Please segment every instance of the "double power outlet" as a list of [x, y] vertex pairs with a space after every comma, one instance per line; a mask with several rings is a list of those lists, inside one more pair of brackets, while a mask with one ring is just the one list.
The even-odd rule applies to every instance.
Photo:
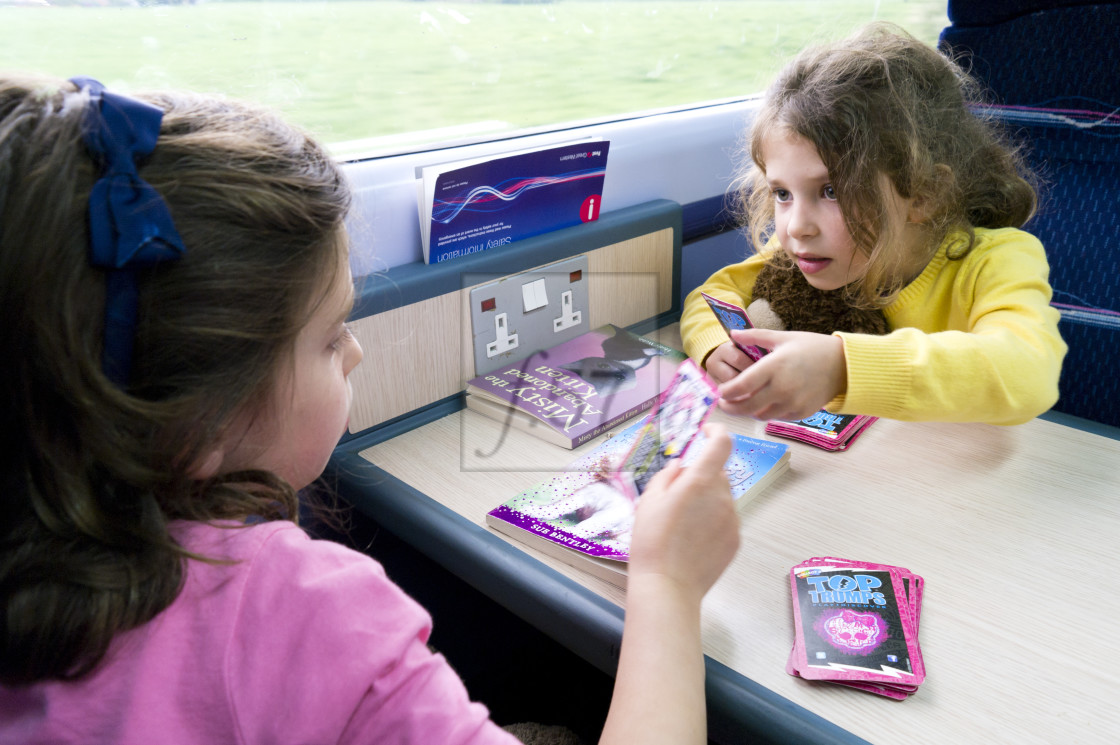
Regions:
[[476, 287], [470, 290], [470, 312], [474, 350], [475, 375], [481, 375], [577, 336], [589, 330], [588, 293], [588, 262], [586, 254], [575, 257]]

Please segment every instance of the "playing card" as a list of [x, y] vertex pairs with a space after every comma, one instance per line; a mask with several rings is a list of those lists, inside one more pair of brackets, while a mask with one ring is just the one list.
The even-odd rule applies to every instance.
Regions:
[[647, 419], [629, 452], [612, 475], [612, 480], [617, 488], [632, 499], [637, 499], [653, 477], [671, 460], [682, 457], [698, 434], [702, 425], [718, 400], [718, 394], [709, 379], [689, 358], [679, 366], [676, 374], [660, 397], [654, 409]]
[[[718, 299], [702, 292], [701, 294], [731, 339], [730, 331], [754, 327], [744, 309], [732, 303]], [[757, 361], [769, 351], [765, 349], [754, 345], [743, 346], [732, 339], [732, 343], [754, 361]]]
[[824, 556], [822, 561], [811, 560], [795, 566], [790, 573], [795, 623], [795, 643], [786, 670], [807, 679], [831, 681], [897, 698], [896, 693], [911, 694], [924, 679], [925, 669], [918, 644], [915, 616], [916, 575], [901, 568], [863, 562], [835, 561]]

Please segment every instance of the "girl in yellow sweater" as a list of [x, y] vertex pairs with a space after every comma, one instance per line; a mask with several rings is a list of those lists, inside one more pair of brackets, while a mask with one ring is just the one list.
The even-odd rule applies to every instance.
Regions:
[[[969, 106], [978, 99], [973, 81], [954, 63], [897, 28], [877, 23], [846, 41], [806, 50], [779, 75], [750, 131], [749, 151], [753, 164], [737, 186], [757, 254], [717, 272], [686, 299], [680, 327], [686, 350], [718, 382], [724, 411], [767, 419], [800, 419], [820, 409], [908, 420], [976, 421], [1010, 424], [1026, 421], [1054, 405], [1064, 346], [1057, 329], [1059, 313], [1050, 306], [1049, 268], [1040, 241], [1019, 229], [1033, 213], [1037, 198], [1021, 160]], [[885, 337], [837, 332], [831, 335], [758, 329], [733, 332], [737, 342], [773, 350], [755, 364], [729, 340], [699, 292], [747, 306], [758, 271], [767, 260], [800, 272], [820, 290], [842, 290], [852, 304], [881, 308], [891, 330]]]

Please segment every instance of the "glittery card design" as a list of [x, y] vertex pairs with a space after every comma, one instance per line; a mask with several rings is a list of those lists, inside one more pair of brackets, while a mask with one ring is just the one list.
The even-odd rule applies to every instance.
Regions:
[[829, 643], [844, 653], [865, 656], [876, 650], [888, 636], [888, 628], [886, 623], [877, 613], [871, 612], [861, 613], [844, 609], [818, 619], [817, 631]]

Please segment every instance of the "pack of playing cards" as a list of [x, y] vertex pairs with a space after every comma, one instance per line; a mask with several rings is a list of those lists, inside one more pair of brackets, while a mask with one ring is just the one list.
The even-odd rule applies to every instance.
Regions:
[[926, 675], [918, 640], [918, 631], [923, 585], [922, 578], [904, 568], [832, 557], [817, 557], [805, 561], [792, 568], [790, 574], [795, 625], [795, 640], [786, 668], [788, 673], [805, 679], [830, 682], [900, 700], [914, 694]]
[[844, 450], [878, 418], [866, 415], [834, 414], [822, 409], [808, 418], [795, 421], [777, 420], [770, 420], [765, 427], [765, 433], [801, 441], [829, 451]]
[[686, 359], [680, 366], [638, 434], [629, 452], [612, 475], [612, 483], [634, 501], [643, 492], [651, 479], [671, 460], [683, 456], [718, 400], [718, 393], [709, 378], [690, 359]]
[[[727, 333], [729, 338], [731, 330], [754, 328], [744, 309], [732, 303], [718, 299], [702, 292], [701, 294]], [[732, 339], [732, 343], [754, 361], [757, 361], [769, 351], [765, 349], [754, 345], [743, 346]]]

